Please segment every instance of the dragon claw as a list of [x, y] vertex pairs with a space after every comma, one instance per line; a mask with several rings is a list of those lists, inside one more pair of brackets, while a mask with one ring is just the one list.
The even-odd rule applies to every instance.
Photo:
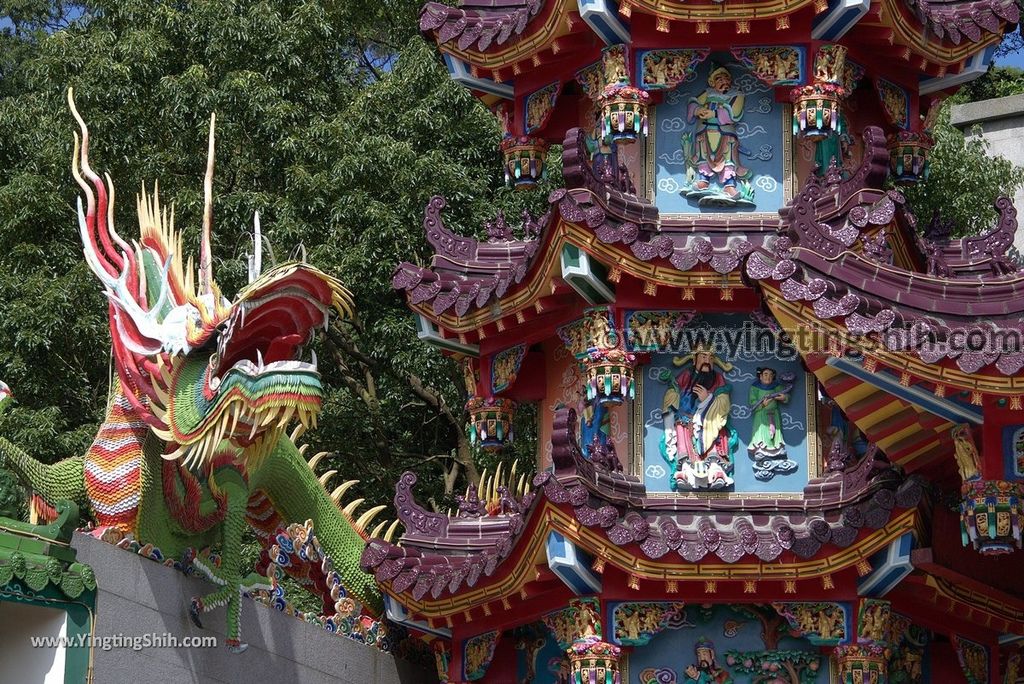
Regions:
[[233, 653], [242, 653], [247, 650], [248, 644], [237, 639], [231, 638], [226, 641], [227, 648]]
[[188, 613], [191, 620], [198, 628], [202, 629], [203, 627], [200, 617], [204, 610], [202, 599], [198, 597], [193, 597], [190, 602]]

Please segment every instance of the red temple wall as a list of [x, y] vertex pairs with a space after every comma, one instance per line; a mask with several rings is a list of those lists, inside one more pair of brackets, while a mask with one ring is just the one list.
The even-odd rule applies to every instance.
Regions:
[[[551, 452], [552, 423], [555, 411], [561, 405], [574, 407], [577, 411], [577, 415], [582, 416], [582, 398], [580, 391], [582, 386], [578, 366], [575, 360], [560, 340], [553, 338], [542, 344], [543, 352], [547, 360], [546, 395], [541, 402], [537, 461], [538, 471], [546, 469], [552, 465]], [[616, 451], [621, 455], [628, 454], [628, 417], [627, 408], [623, 405], [610, 408], [610, 437], [616, 446]]]

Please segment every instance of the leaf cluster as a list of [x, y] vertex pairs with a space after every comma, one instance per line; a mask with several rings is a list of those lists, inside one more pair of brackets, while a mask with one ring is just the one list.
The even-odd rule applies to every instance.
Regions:
[[[477, 234], [499, 206], [514, 218], [528, 205], [541, 210], [545, 193], [515, 193], [504, 187], [497, 150], [498, 122], [469, 93], [451, 81], [433, 49], [415, 33], [418, 2], [314, 2], [307, 0], [100, 0], [65, 5], [5, 2], [9, 17], [25, 9], [0, 43], [0, 376], [14, 388], [20, 403], [0, 420], [0, 430], [33, 453], [50, 461], [85, 451], [103, 414], [111, 373], [106, 303], [81, 256], [75, 211], [78, 189], [70, 175], [73, 123], [64, 98], [73, 85], [78, 108], [90, 126], [92, 166], [111, 175], [117, 187], [116, 223], [123, 236], [136, 234], [132, 195], [144, 184], [159, 180], [163, 202], [175, 202], [177, 226], [184, 231], [186, 256], [198, 253], [207, 129], [211, 112], [217, 115], [214, 226], [215, 276], [228, 294], [243, 286], [254, 210], [280, 261], [302, 244], [310, 262], [340, 278], [354, 293], [360, 318], [345, 333], [373, 363], [366, 367], [342, 352], [336, 364], [326, 342], [319, 351], [328, 390], [319, 430], [306, 436], [314, 450], [327, 449], [341, 476], [362, 477], [368, 501], [387, 502], [399, 473], [409, 467], [428, 469], [421, 482], [441, 472], [433, 469], [456, 447], [465, 397], [459, 371], [451, 361], [417, 341], [411, 314], [389, 284], [393, 269], [402, 259], [424, 264], [431, 254], [421, 226], [423, 209], [432, 194], [448, 196], [447, 225], [460, 233]], [[444, 420], [409, 389], [411, 375], [455, 410], [456, 421]], [[373, 402], [353, 389], [369, 388]]]

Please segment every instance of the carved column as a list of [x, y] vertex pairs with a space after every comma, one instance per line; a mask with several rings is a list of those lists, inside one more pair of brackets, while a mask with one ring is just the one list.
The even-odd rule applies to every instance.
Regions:
[[451, 646], [446, 640], [438, 639], [433, 642], [433, 648], [435, 663], [439, 684], [449, 684], [449, 668], [451, 660]]
[[601, 125], [598, 137], [602, 139], [609, 139], [620, 145], [632, 143], [648, 133], [648, 105], [651, 98], [646, 91], [632, 86], [627, 62], [629, 54], [624, 45], [614, 45], [604, 49], [602, 57], [604, 88], [600, 97], [601, 109]]
[[1010, 553], [1022, 547], [1022, 518], [1024, 511], [1024, 484], [1017, 482], [975, 479], [963, 483], [960, 509], [962, 541], [965, 546], [969, 543], [982, 555], [997, 555]]
[[619, 660], [622, 652], [619, 647], [595, 638], [590, 638], [574, 642], [567, 650], [570, 663], [571, 683], [576, 684], [622, 684], [619, 669]]
[[470, 397], [466, 407], [470, 420], [469, 432], [470, 442], [487, 451], [496, 451], [501, 449], [512, 442], [514, 437], [512, 428], [516, 404], [513, 400], [502, 397]]
[[836, 647], [835, 651], [841, 684], [888, 684], [888, 662], [891, 654], [890, 643], [890, 619], [891, 609], [888, 601], [868, 599], [863, 599], [860, 604], [855, 623], [855, 639]]
[[790, 92], [793, 105], [793, 134], [809, 140], [820, 141], [843, 133], [843, 118], [841, 114], [842, 103], [847, 94], [846, 90], [843, 86], [845, 69], [846, 48], [839, 45], [822, 45], [815, 54], [813, 81], [809, 85], [796, 87]]
[[620, 647], [604, 641], [599, 602], [595, 597], [572, 600], [567, 608], [548, 614], [541, 619], [553, 634], [559, 645], [566, 653], [564, 672], [572, 684], [621, 684], [619, 665], [621, 654]]
[[999, 480], [981, 479], [981, 458], [969, 426], [960, 424], [952, 430], [957, 465], [962, 482], [960, 512], [962, 542], [965, 546], [969, 543], [982, 555], [996, 555], [1009, 553], [1022, 546], [1022, 526], [1024, 514], [1024, 483]]

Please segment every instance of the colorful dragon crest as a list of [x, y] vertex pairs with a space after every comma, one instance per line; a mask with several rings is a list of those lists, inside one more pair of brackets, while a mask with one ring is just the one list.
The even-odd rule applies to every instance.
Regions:
[[[190, 615], [198, 625], [203, 612], [227, 604], [229, 646], [241, 650], [239, 619], [241, 592], [272, 586], [272, 580], [258, 574], [243, 578], [240, 573], [242, 534], [247, 523], [267, 545], [259, 570], [283, 563], [270, 558], [277, 538], [297, 523], [314, 542], [324, 562], [290, 567], [323, 597], [325, 616], [379, 614], [381, 596], [371, 579], [357, 568], [368, 526], [382, 505], [353, 518], [360, 499], [342, 507], [338, 502], [353, 481], [340, 486], [329, 496], [324, 489], [333, 471], [318, 479], [312, 469], [321, 458], [307, 462], [285, 431], [296, 422], [298, 432], [316, 425], [323, 393], [315, 352], [305, 352], [317, 331], [328, 327], [333, 310], [339, 317], [353, 317], [352, 297], [335, 278], [301, 261], [280, 262], [264, 271], [261, 228], [256, 214], [252, 252], [248, 256], [248, 285], [230, 302], [214, 279], [212, 249], [215, 119], [211, 117], [199, 264], [182, 259], [182, 235], [175, 227], [174, 209], [161, 206], [157, 187], [137, 197], [139, 238], [128, 242], [114, 227], [114, 185], [109, 176], [103, 179], [89, 166], [89, 131], [68, 90], [68, 103], [81, 131], [75, 138], [72, 172], [83, 193], [78, 202], [79, 229], [88, 266], [100, 282], [108, 301], [113, 360], [117, 373], [105, 420], [89, 452], [51, 465], [43, 465], [0, 437], [0, 456], [36, 493], [44, 515], [61, 499], [72, 499], [90, 513], [98, 530], [116, 538], [127, 534], [169, 558], [186, 558], [221, 587], [190, 604]], [[196, 550], [219, 547], [219, 563], [197, 555]], [[0, 403], [10, 394], [0, 383]]]

